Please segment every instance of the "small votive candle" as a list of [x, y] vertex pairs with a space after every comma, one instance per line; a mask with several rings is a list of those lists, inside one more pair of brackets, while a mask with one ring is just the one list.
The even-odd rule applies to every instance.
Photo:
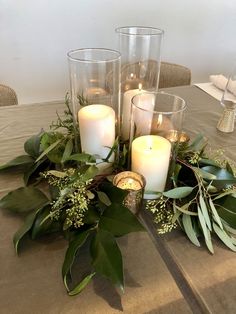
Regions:
[[114, 177], [113, 181], [113, 185], [121, 189], [129, 191], [124, 201], [124, 204], [132, 213], [137, 214], [141, 208], [142, 204], [143, 195], [146, 182], [144, 177], [140, 174], [135, 172], [128, 171], [124, 171], [124, 172], [119, 173]]

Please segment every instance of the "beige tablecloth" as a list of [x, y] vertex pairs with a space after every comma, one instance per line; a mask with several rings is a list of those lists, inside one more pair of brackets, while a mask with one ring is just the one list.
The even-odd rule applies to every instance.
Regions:
[[[34, 243], [29, 242], [22, 248], [20, 258], [15, 256], [12, 241], [12, 236], [21, 223], [19, 218], [4, 211], [0, 211], [0, 301], [2, 313], [51, 313], [110, 313], [120, 313], [123, 308], [124, 313], [150, 313], [191, 313], [190, 308], [169, 272], [156, 248], [146, 233], [135, 233], [120, 239], [120, 244], [124, 257], [126, 288], [125, 294], [121, 295], [104, 279], [98, 278], [84, 290], [81, 295], [73, 298], [67, 296], [61, 278], [61, 266], [66, 248], [63, 238], [53, 242], [50, 238]], [[179, 267], [186, 280], [209, 310], [214, 313], [235, 313], [236, 305], [236, 255], [215, 240], [216, 249], [215, 256], [210, 256], [205, 247], [197, 248], [192, 245], [183, 233], [177, 231], [165, 237], [163, 241], [174, 261]], [[63, 107], [61, 103], [19, 106], [0, 108], [0, 165], [23, 152], [22, 144], [31, 135], [40, 131], [40, 127], [48, 128], [49, 123], [56, 118], [55, 111], [63, 112]], [[217, 122], [223, 110], [219, 102], [196, 87], [180, 87], [166, 90], [185, 98], [188, 107], [186, 115], [184, 128], [192, 137], [201, 131], [208, 137], [212, 147], [225, 149], [227, 156], [235, 161], [236, 153], [236, 131], [230, 134], [221, 133], [216, 128]], [[22, 185], [22, 181], [18, 173], [0, 175], [0, 197], [10, 190]]]

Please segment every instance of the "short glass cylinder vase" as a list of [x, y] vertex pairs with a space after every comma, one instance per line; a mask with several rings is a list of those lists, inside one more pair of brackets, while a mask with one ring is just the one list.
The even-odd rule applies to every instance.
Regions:
[[118, 50], [121, 52], [121, 111], [122, 115], [121, 120], [121, 138], [125, 141], [129, 140], [129, 139], [131, 108], [131, 101], [132, 97], [141, 92], [146, 91], [156, 91], [158, 88], [160, 68], [161, 50], [161, 46], [164, 32], [159, 29], [151, 27], [145, 27], [132, 26], [128, 27], [121, 27], [116, 29], [116, 33], [118, 34], [119, 46]]
[[146, 185], [144, 198], [149, 199], [153, 199], [157, 197], [157, 193], [164, 191], [166, 184], [171, 157], [173, 158], [173, 148], [175, 143], [179, 142], [183, 139], [182, 128], [184, 114], [186, 107], [185, 101], [180, 97], [162, 92], [147, 92], [134, 96], [132, 99], [131, 132], [130, 140], [131, 162], [131, 170], [142, 174], [146, 180]]
[[[114, 50], [99, 48], [87, 48], [85, 49], [79, 49], [68, 52], [69, 71], [70, 75], [71, 96], [73, 111], [74, 123], [79, 129], [80, 146], [79, 144], [78, 151], [97, 156], [97, 163], [101, 169], [105, 167], [103, 161], [109, 155], [111, 147], [114, 145], [116, 137], [120, 134], [120, 67], [121, 57], [120, 53]], [[108, 163], [112, 163], [115, 157], [113, 153], [109, 158]]]

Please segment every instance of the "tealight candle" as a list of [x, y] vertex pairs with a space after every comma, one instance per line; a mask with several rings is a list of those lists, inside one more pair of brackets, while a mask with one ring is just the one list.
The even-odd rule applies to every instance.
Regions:
[[107, 93], [105, 89], [98, 87], [90, 87], [86, 89], [85, 96], [88, 97], [94, 97], [107, 95]]
[[166, 139], [162, 137], [155, 135], [147, 135], [136, 138], [132, 143], [131, 151], [132, 157], [131, 166], [132, 170], [141, 174], [145, 177], [146, 181], [146, 187], [145, 191], [144, 198], [148, 199], [152, 199], [156, 198], [156, 194], [151, 192], [160, 192], [164, 191], [165, 186], [166, 182], [169, 165], [170, 156], [171, 150], [171, 146], [170, 142]]
[[128, 190], [128, 193], [124, 201], [124, 205], [128, 208], [135, 214], [137, 214], [142, 205], [142, 201], [144, 188], [146, 183], [144, 178], [141, 174], [129, 171], [126, 171], [119, 173], [114, 177], [113, 181], [113, 185], [114, 185], [119, 188], [124, 190]]
[[142, 188], [141, 183], [139, 181], [132, 179], [134, 178], [126, 177], [128, 178], [123, 178], [118, 182], [117, 187], [122, 188], [120, 189], [131, 190], [138, 190]]
[[[92, 155], [98, 155], [102, 158], [106, 158], [110, 150], [114, 143], [115, 139], [115, 111], [110, 107], [105, 105], [99, 104], [95, 104], [86, 106], [79, 110], [78, 115], [79, 126], [80, 132], [81, 145], [82, 151]], [[114, 153], [109, 160], [111, 163], [114, 159]], [[96, 161], [99, 162], [99, 160]]]

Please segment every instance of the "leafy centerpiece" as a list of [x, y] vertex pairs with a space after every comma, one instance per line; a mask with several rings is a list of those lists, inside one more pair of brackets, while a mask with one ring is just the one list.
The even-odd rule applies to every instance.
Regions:
[[[19, 156], [0, 167], [0, 171], [7, 171], [18, 166], [23, 172], [25, 185], [9, 193], [0, 200], [0, 207], [21, 215], [24, 220], [22, 227], [15, 233], [13, 241], [17, 254], [23, 240], [28, 236], [33, 240], [52, 233], [63, 236], [68, 242], [68, 246], [62, 268], [62, 275], [64, 283], [69, 295], [79, 294], [91, 280], [96, 273], [104, 276], [121, 289], [124, 289], [122, 255], [115, 238], [129, 233], [144, 230], [136, 216], [132, 214], [126, 206], [124, 201], [127, 195], [127, 191], [115, 187], [111, 182], [111, 175], [104, 173], [100, 174], [95, 162], [98, 156], [94, 156], [77, 151], [78, 129], [74, 127], [72, 113], [70, 109], [68, 96], [66, 102], [65, 118], [58, 117], [57, 122], [52, 124], [50, 131], [43, 131], [27, 140], [24, 146], [26, 154]], [[233, 164], [207, 153], [205, 140], [200, 134], [191, 144], [183, 143], [175, 144], [173, 151], [176, 155], [170, 167], [168, 185], [170, 189], [161, 193], [157, 193], [157, 199], [146, 202], [146, 208], [154, 214], [154, 222], [158, 223], [158, 232], [163, 233], [171, 230], [179, 225], [193, 244], [200, 246], [200, 236], [204, 238], [207, 247], [213, 254], [212, 233], [216, 234], [231, 250], [236, 251], [236, 241], [233, 235], [236, 229], [236, 187], [235, 169]], [[86, 246], [90, 248], [86, 251], [90, 259], [90, 271], [78, 282], [74, 285], [71, 276], [73, 267], [81, 250]], [[126, 148], [116, 140], [106, 157], [101, 159], [108, 164], [111, 154], [119, 152], [119, 158], [113, 162], [113, 173], [124, 170], [127, 163], [128, 156]]]

